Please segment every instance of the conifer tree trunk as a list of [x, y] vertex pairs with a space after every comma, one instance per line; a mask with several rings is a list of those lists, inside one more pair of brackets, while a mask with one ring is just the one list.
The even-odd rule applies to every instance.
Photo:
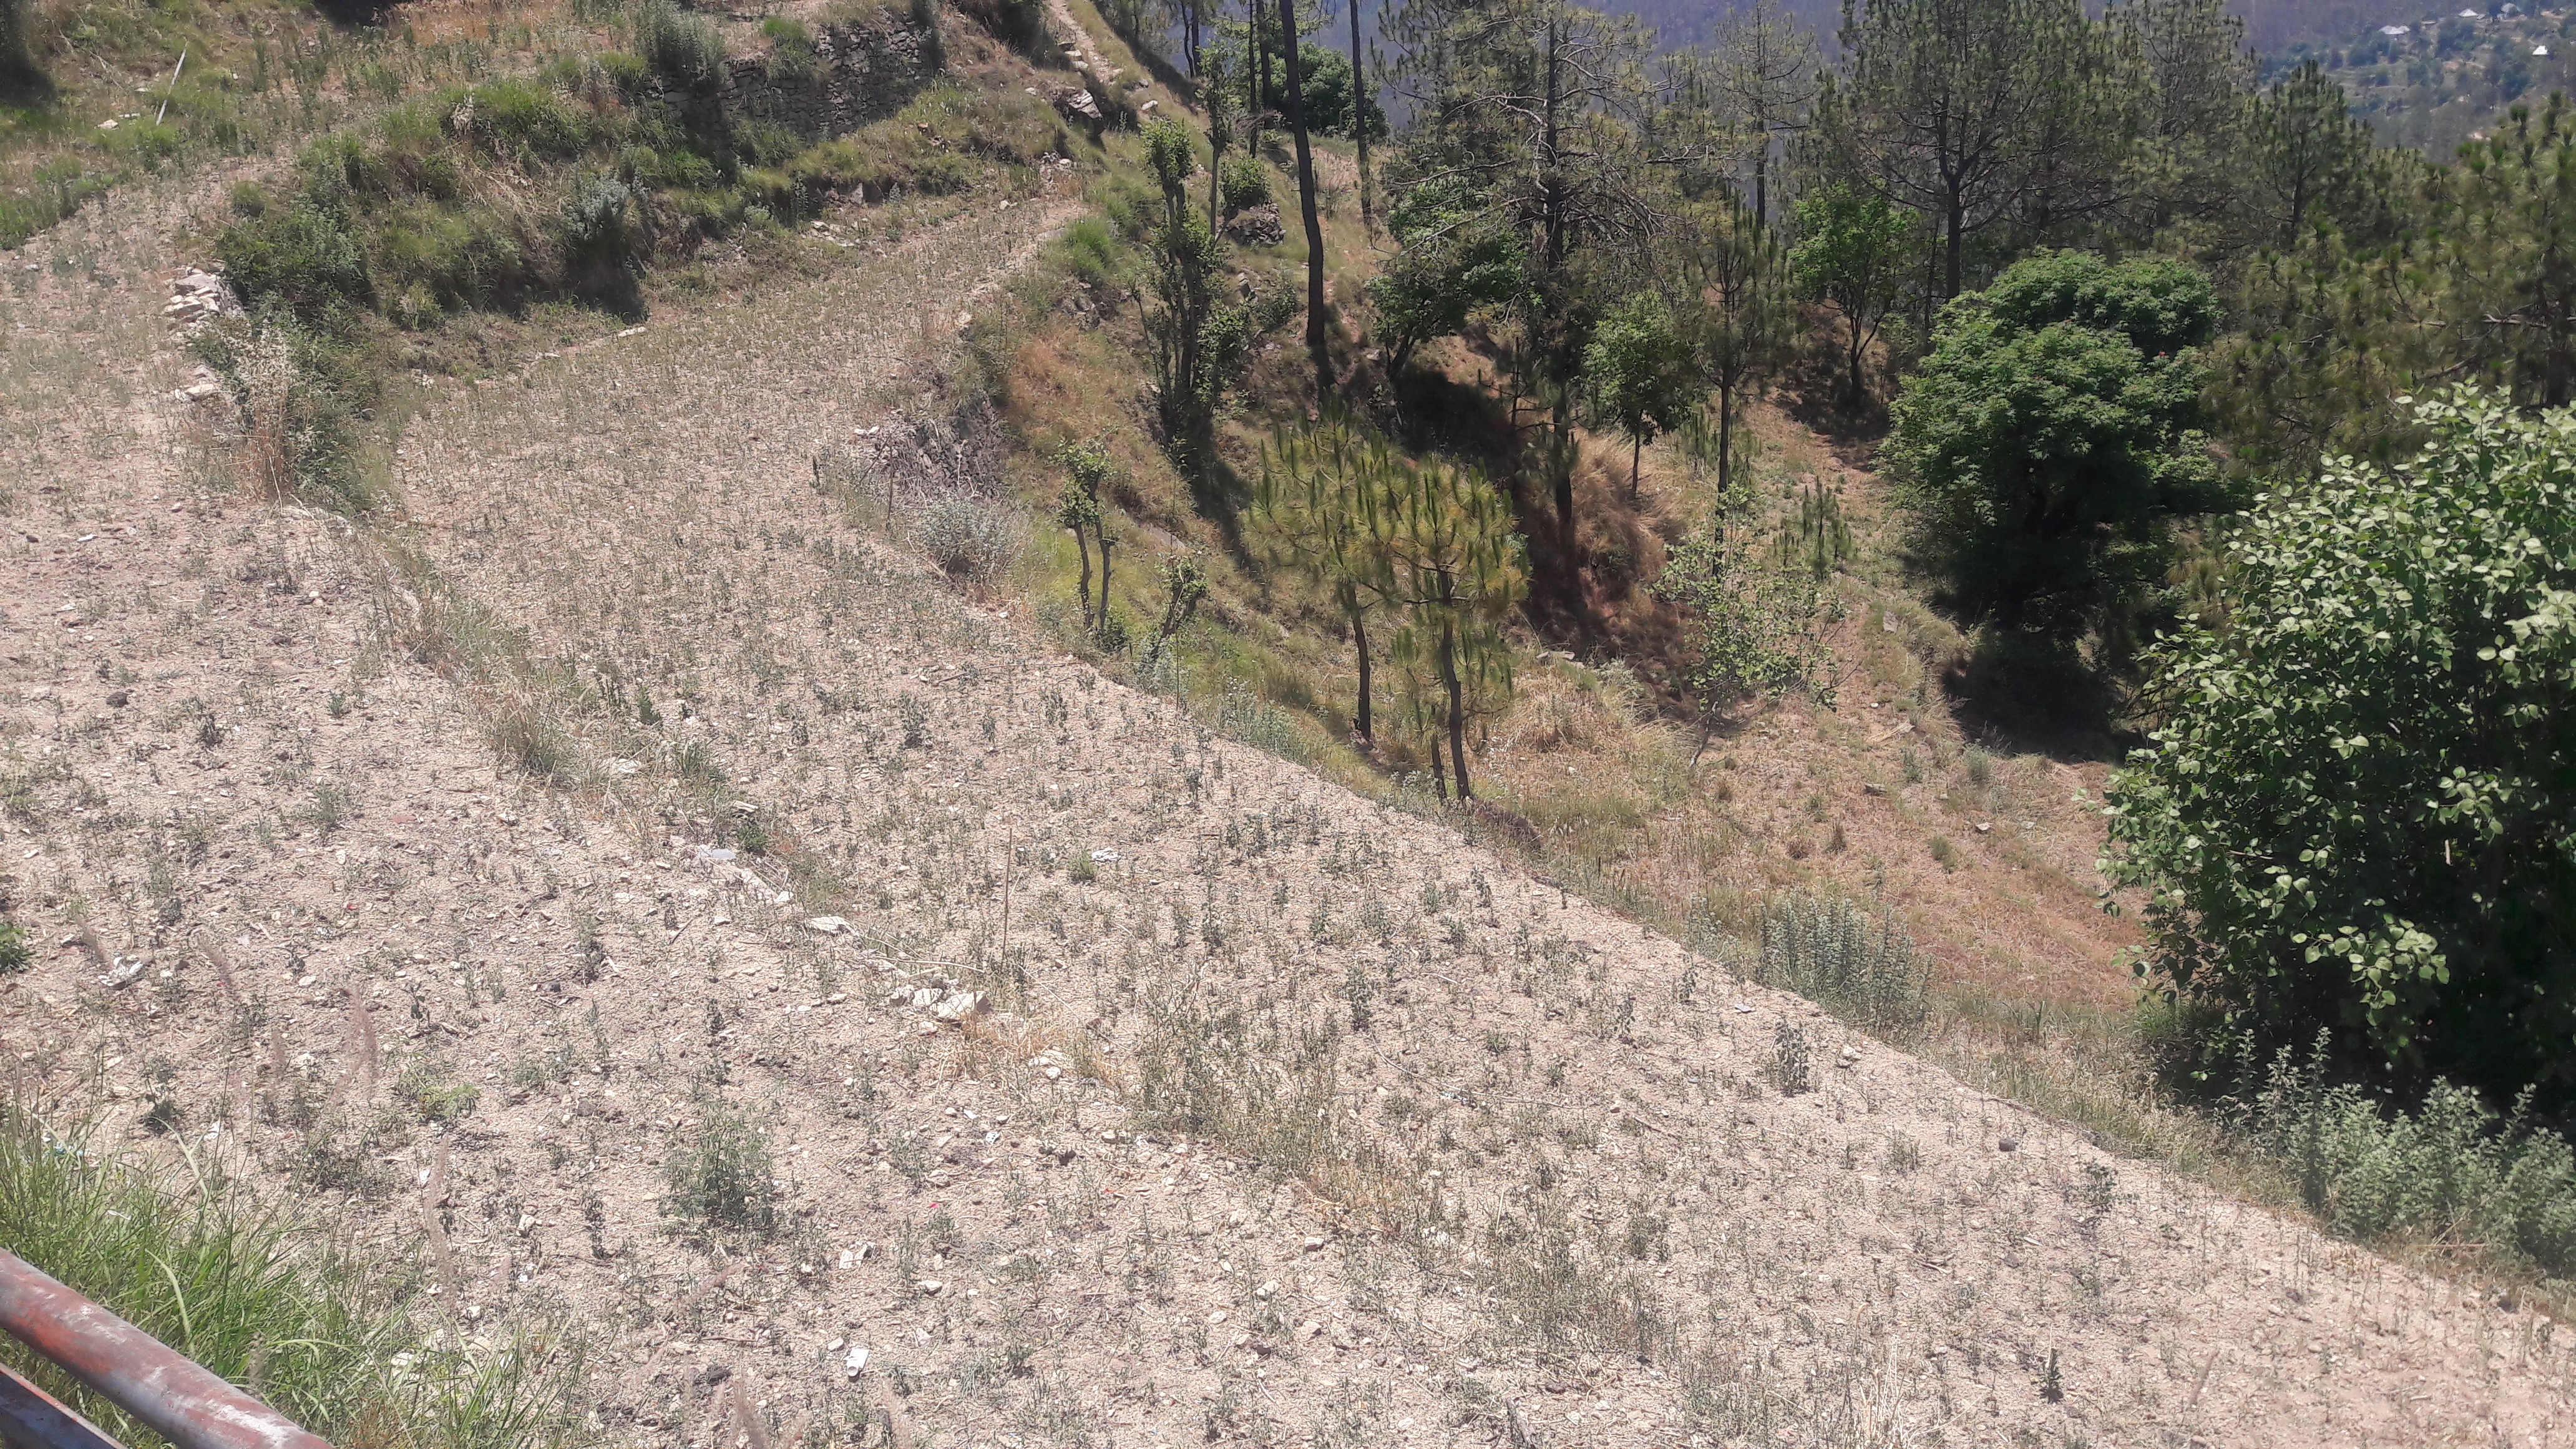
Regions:
[[1302, 66], [1293, 0], [1278, 0], [1287, 85], [1288, 112], [1297, 166], [1301, 213], [1308, 248], [1306, 342], [1315, 371], [1316, 407], [1319, 412], [1331, 403], [1332, 375], [1325, 310], [1325, 250], [1317, 203], [1317, 189], [1302, 93]]
[[1463, 745], [1464, 707], [1462, 682], [1457, 667], [1454, 619], [1444, 617], [1438, 658], [1440, 671], [1448, 696], [1447, 731], [1457, 798], [1462, 800], [1473, 799]]
[[1358, 681], [1355, 717], [1357, 734], [1364, 739], [1373, 740], [1373, 668], [1364, 611], [1354, 591], [1345, 595], [1344, 603], [1350, 623], [1357, 661]]
[[1256, 82], [1258, 89], [1251, 111], [1254, 119], [1254, 130], [1257, 137], [1261, 129], [1261, 118], [1275, 92], [1271, 71], [1267, 22], [1258, 0], [1253, 0], [1250, 29], [1256, 61]]
[[1373, 235], [1373, 206], [1371, 194], [1368, 125], [1366, 114], [1369, 99], [1362, 66], [1360, 18], [1360, 0], [1346, 0], [1350, 14], [1350, 57], [1353, 93], [1353, 128], [1356, 141], [1360, 200], [1364, 229]]
[[1110, 542], [1105, 522], [1099, 527], [1098, 545], [1101, 562], [1097, 629], [1104, 631], [1109, 621], [1111, 567], [1110, 552]]

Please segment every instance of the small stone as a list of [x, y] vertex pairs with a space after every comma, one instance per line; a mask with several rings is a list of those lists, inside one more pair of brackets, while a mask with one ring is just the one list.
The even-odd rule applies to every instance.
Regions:
[[1879, 784], [1865, 784], [1863, 788], [1865, 795], [1872, 797], [1884, 797], [1887, 793], [1886, 787]]
[[2020, 1141], [2015, 1137], [2006, 1136], [1997, 1138], [1997, 1150], [2008, 1153], [2017, 1150]]
[[1319, 1236], [1308, 1236], [1303, 1240], [1302, 1249], [1307, 1252], [1315, 1252], [1320, 1251], [1327, 1245], [1325, 1239]]
[[916, 1290], [925, 1296], [935, 1296], [942, 1292], [945, 1286], [944, 1281], [933, 1279], [922, 1279], [915, 1283]]
[[849, 930], [849, 923], [845, 918], [835, 915], [810, 918], [805, 923], [808, 928], [827, 935], [839, 935]]

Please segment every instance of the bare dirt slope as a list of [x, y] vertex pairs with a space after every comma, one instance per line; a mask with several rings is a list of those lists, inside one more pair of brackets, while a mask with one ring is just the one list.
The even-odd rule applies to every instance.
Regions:
[[369, 528], [202, 491], [165, 392], [185, 375], [156, 329], [158, 232], [51, 238], [9, 280], [12, 436], [41, 442], [7, 492], [0, 686], [8, 893], [46, 950], [0, 991], [0, 1032], [21, 1090], [142, 1152], [186, 1140], [435, 1276], [458, 1335], [566, 1334], [589, 1348], [582, 1407], [603, 1437], [630, 1443], [1162, 1444], [2552, 1444], [2576, 1439], [2556, 1326], [2125, 1161], [1535, 881], [1431, 822], [1372, 806], [1035, 646], [1015, 622], [854, 525], [867, 493], [814, 469], [825, 448], [873, 442], [916, 499], [974, 484], [978, 443], [901, 424], [968, 311], [1055, 214], [1019, 207], [953, 218], [894, 251], [703, 317], [673, 318], [432, 404], [403, 447], [401, 521]]

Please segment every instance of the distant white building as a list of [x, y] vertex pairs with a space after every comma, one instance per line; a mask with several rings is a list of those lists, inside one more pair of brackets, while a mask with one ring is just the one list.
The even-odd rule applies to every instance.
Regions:
[[2536, 57], [2547, 57], [2550, 53], [2548, 46], [2544, 44], [2538, 44], [2533, 47], [2531, 54]]
[[2385, 36], [2396, 37], [2401, 37], [2411, 33], [2411, 27], [2404, 25], [2397, 25], [2393, 24], [2381, 27], [2379, 33]]
[[2457, 13], [2459, 18], [2473, 20], [2480, 18], [2480, 12], [2473, 9], [2464, 9]]

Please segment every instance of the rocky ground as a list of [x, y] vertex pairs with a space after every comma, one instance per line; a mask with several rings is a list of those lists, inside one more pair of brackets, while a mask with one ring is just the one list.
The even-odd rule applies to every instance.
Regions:
[[18, 1091], [138, 1153], [210, 1155], [435, 1279], [446, 1332], [581, 1346], [587, 1421], [606, 1441], [666, 1444], [2550, 1444], [2572, 1440], [2565, 1334], [2521, 1305], [2399, 1267], [2095, 1146], [1522, 873], [1440, 823], [1367, 803], [1042, 648], [998, 600], [940, 577], [914, 546], [932, 511], [990, 488], [982, 437], [922, 426], [963, 322], [1072, 208], [1066, 194], [951, 211], [808, 277], [546, 356], [486, 385], [440, 384], [404, 439], [389, 515], [362, 525], [233, 492], [225, 439], [163, 320], [186, 217], [133, 201], [4, 258], [8, 444], [28, 462], [0, 488], [0, 884], [42, 948], [34, 971], [0, 985], [0, 1034]]

